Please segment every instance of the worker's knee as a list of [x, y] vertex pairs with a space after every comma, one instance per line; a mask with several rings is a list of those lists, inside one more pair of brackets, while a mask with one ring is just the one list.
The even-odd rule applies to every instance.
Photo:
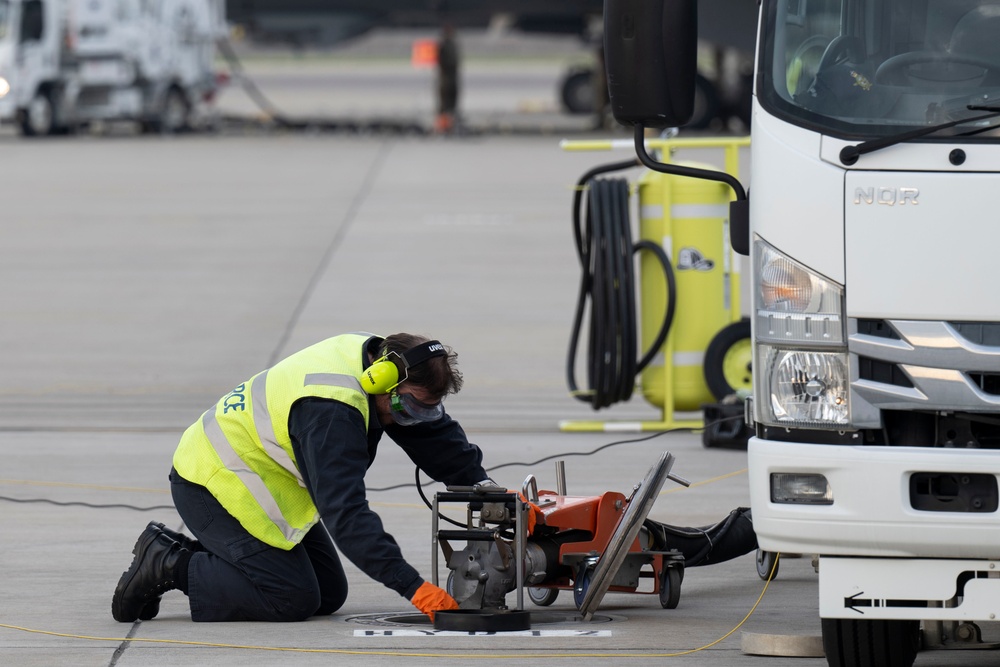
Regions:
[[329, 588], [322, 591], [320, 604], [318, 609], [316, 610], [315, 615], [329, 615], [334, 613], [340, 609], [346, 601], [348, 592], [345, 581], [345, 585], [332, 589]]
[[302, 587], [298, 589], [289, 589], [282, 592], [280, 599], [272, 599], [271, 612], [275, 616], [272, 620], [280, 622], [290, 622], [303, 621], [317, 614], [322, 602], [319, 589]]

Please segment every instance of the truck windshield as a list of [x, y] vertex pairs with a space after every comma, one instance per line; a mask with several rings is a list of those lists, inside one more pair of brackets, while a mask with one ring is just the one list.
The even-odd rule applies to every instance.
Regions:
[[[765, 9], [758, 87], [760, 101], [769, 111], [792, 122], [835, 136], [858, 138], [891, 135], [910, 129], [982, 115], [968, 106], [1000, 106], [1000, 0], [770, 0]], [[948, 132], [980, 137], [997, 135], [990, 128], [1000, 121], [991, 119], [953, 126]]]

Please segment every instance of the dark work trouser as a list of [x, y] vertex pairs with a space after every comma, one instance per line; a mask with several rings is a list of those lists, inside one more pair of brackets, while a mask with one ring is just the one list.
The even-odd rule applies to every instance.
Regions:
[[191, 613], [193, 621], [299, 621], [314, 615], [331, 614], [341, 607], [347, 596], [347, 580], [336, 549], [322, 524], [314, 526], [299, 545], [288, 551], [273, 547], [252, 536], [220, 504], [206, 488], [187, 481], [172, 470], [170, 476], [174, 504], [185, 524], [207, 551], [193, 553], [188, 570]]

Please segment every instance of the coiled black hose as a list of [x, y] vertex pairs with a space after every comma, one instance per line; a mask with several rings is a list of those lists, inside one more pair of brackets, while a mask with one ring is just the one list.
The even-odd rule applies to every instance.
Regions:
[[[637, 159], [595, 167], [578, 180], [573, 206], [574, 237], [582, 274], [567, 360], [567, 382], [573, 396], [592, 405], [595, 410], [630, 399], [635, 385], [635, 378], [648, 364], [663, 345], [672, 324], [676, 303], [676, 285], [670, 260], [660, 245], [644, 240], [633, 244], [629, 211], [629, 189], [626, 179], [597, 179], [599, 175], [638, 166]], [[636, 286], [633, 255], [641, 250], [652, 252], [663, 267], [668, 289], [665, 317], [658, 334], [648, 351], [637, 361], [638, 342], [635, 295]], [[587, 369], [589, 388], [581, 392], [576, 382], [575, 369], [579, 340], [588, 300], [590, 304], [590, 321], [588, 333]], [[587, 192], [586, 221], [582, 223], [583, 193]]]

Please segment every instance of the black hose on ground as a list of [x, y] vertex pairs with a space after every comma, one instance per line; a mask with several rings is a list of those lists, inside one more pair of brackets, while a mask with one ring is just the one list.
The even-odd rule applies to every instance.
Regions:
[[[638, 166], [638, 161], [634, 159], [600, 166], [588, 171], [578, 182], [573, 205], [574, 237], [582, 274], [567, 360], [567, 381], [572, 394], [579, 400], [590, 403], [595, 410], [628, 400], [635, 385], [635, 378], [660, 350], [672, 325], [676, 304], [676, 285], [670, 260], [660, 245], [644, 240], [633, 244], [629, 211], [629, 187], [626, 180], [610, 178], [598, 179], [599, 175]], [[665, 317], [658, 334], [647, 352], [638, 361], [638, 330], [636, 324], [636, 285], [633, 256], [640, 251], [652, 252], [663, 268], [668, 290]], [[588, 302], [591, 306], [588, 333], [587, 367], [589, 388], [580, 391], [574, 375], [580, 335]], [[587, 195], [585, 225], [582, 220], [584, 191]]]
[[751, 509], [745, 508], [736, 508], [725, 519], [711, 526], [695, 527], [686, 527], [674, 526], [648, 519], [643, 524], [653, 537], [653, 549], [658, 551], [677, 550], [683, 554], [685, 561], [685, 567], [691, 567], [717, 564], [743, 555], [757, 549], [758, 545], [752, 521]]
[[233, 74], [239, 81], [246, 93], [259, 109], [278, 125], [287, 129], [296, 125], [282, 113], [246, 74], [241, 63], [228, 39], [218, 39], [217, 46], [220, 54], [228, 63]]

